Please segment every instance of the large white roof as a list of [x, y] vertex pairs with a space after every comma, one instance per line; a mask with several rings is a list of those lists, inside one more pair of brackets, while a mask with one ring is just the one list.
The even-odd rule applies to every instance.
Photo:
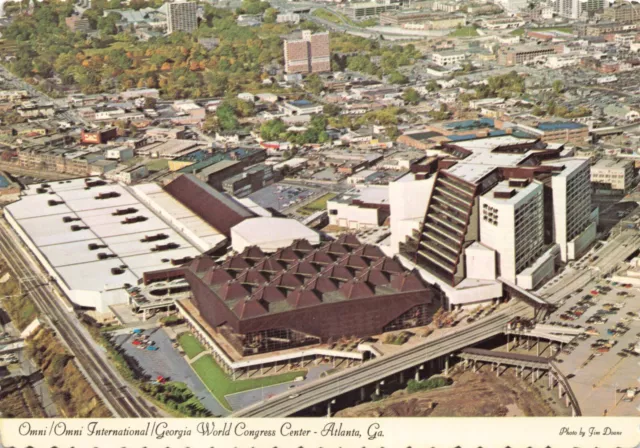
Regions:
[[[10, 214], [70, 290], [97, 291], [123, 287], [124, 283], [135, 284], [144, 272], [172, 267], [171, 260], [197, 256], [204, 252], [194, 246], [188, 238], [181, 234], [182, 230], [172, 225], [170, 212], [175, 209], [179, 216], [182, 210], [178, 208], [172, 209], [163, 217], [142, 202], [148, 198], [141, 199], [134, 190], [113, 182], [107, 182], [103, 185], [88, 188], [84, 178], [70, 181], [51, 182], [44, 193], [37, 191], [41, 184], [28, 187], [20, 200], [6, 207], [6, 212]], [[144, 237], [163, 233], [167, 238], [153, 242], [141, 242]], [[152, 251], [158, 244], [176, 243], [178, 248], [159, 251]], [[117, 209], [136, 209], [132, 214], [114, 215]], [[101, 193], [113, 193], [118, 196], [102, 199], [95, 198]], [[124, 223], [125, 218], [144, 217], [140, 222]], [[124, 273], [116, 275], [112, 274], [111, 268], [123, 267]], [[99, 249], [89, 250], [89, 244], [99, 244]], [[110, 258], [98, 259], [98, 253], [105, 253]], [[65, 202], [49, 206], [50, 200]], [[66, 217], [74, 219], [68, 223], [62, 220]], [[80, 226], [80, 230], [71, 230], [74, 225]], [[194, 219], [183, 215], [179, 218]]]
[[239, 252], [248, 246], [256, 245], [266, 252], [272, 252], [280, 248], [288, 246], [296, 239], [306, 239], [313, 245], [320, 243], [320, 235], [315, 231], [293, 219], [269, 217], [258, 217], [247, 219], [231, 228], [232, 245], [233, 249]]

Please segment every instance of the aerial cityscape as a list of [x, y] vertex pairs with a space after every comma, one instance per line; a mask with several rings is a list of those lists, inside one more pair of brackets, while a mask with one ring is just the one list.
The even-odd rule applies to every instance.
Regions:
[[0, 0], [0, 418], [343, 417], [514, 417], [639, 416], [640, 403], [640, 2], [601, 0]]

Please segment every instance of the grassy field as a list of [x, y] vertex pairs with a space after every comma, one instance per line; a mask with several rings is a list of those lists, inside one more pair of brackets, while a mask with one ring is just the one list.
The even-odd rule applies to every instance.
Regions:
[[[534, 31], [556, 31], [566, 33], [572, 33], [573, 29], [570, 27], [548, 27], [546, 28], [533, 28], [529, 30]], [[510, 34], [515, 36], [519, 36], [524, 35], [525, 31], [525, 28], [518, 28], [520, 29], [512, 30]]]
[[455, 30], [448, 34], [448, 36], [455, 37], [475, 37], [479, 35], [477, 31], [474, 27], [462, 27]]
[[168, 160], [164, 159], [156, 159], [146, 163], [146, 165], [149, 171], [161, 171], [168, 168]]
[[377, 19], [373, 18], [361, 21], [355, 21], [341, 14], [331, 11], [324, 9], [317, 9], [313, 11], [312, 15], [339, 25], [343, 25], [346, 23], [352, 26], [360, 27], [362, 28], [374, 26], [378, 23]]
[[298, 213], [305, 215], [310, 215], [318, 211], [325, 210], [327, 206], [327, 201], [328, 201], [336, 197], [337, 195], [333, 193], [327, 193], [310, 203], [298, 209]]
[[178, 341], [184, 350], [189, 359], [193, 358], [205, 350], [205, 348], [192, 334], [187, 332], [188, 333], [183, 333], [178, 336]]
[[119, 50], [128, 51], [134, 48], [134, 45], [128, 42], [115, 42], [104, 48], [93, 48], [84, 50], [84, 53], [90, 56], [103, 55], [112, 50]]
[[196, 361], [191, 365], [206, 386], [220, 403], [220, 404], [231, 411], [231, 408], [225, 397], [227, 395], [282, 383], [293, 381], [296, 377], [306, 375], [306, 371], [298, 371], [285, 373], [280, 375], [276, 375], [251, 379], [234, 381], [222, 370], [211, 355], [206, 355]]

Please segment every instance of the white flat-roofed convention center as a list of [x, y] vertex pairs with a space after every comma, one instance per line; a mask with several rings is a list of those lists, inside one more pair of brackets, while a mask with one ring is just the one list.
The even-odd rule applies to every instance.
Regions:
[[156, 184], [144, 184], [131, 187], [93, 177], [32, 185], [25, 190], [21, 199], [5, 208], [5, 216], [10, 224], [76, 306], [94, 308], [99, 312], [109, 312], [109, 306], [129, 301], [125, 285], [136, 285], [144, 272], [167, 268], [220, 246], [227, 241], [227, 237]]

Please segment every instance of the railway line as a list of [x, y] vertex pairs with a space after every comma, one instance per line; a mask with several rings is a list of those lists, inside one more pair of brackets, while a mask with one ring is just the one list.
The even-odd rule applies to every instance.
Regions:
[[0, 225], [0, 250], [15, 278], [19, 280], [43, 316], [48, 320], [74, 356], [81, 370], [90, 382], [100, 397], [115, 417], [132, 417], [147, 418], [156, 417], [157, 413], [147, 405], [146, 401], [130, 388], [105, 358], [75, 315], [66, 310], [52, 291], [48, 288], [39, 268], [35, 268], [33, 261], [29, 260], [12, 236], [3, 219]]

